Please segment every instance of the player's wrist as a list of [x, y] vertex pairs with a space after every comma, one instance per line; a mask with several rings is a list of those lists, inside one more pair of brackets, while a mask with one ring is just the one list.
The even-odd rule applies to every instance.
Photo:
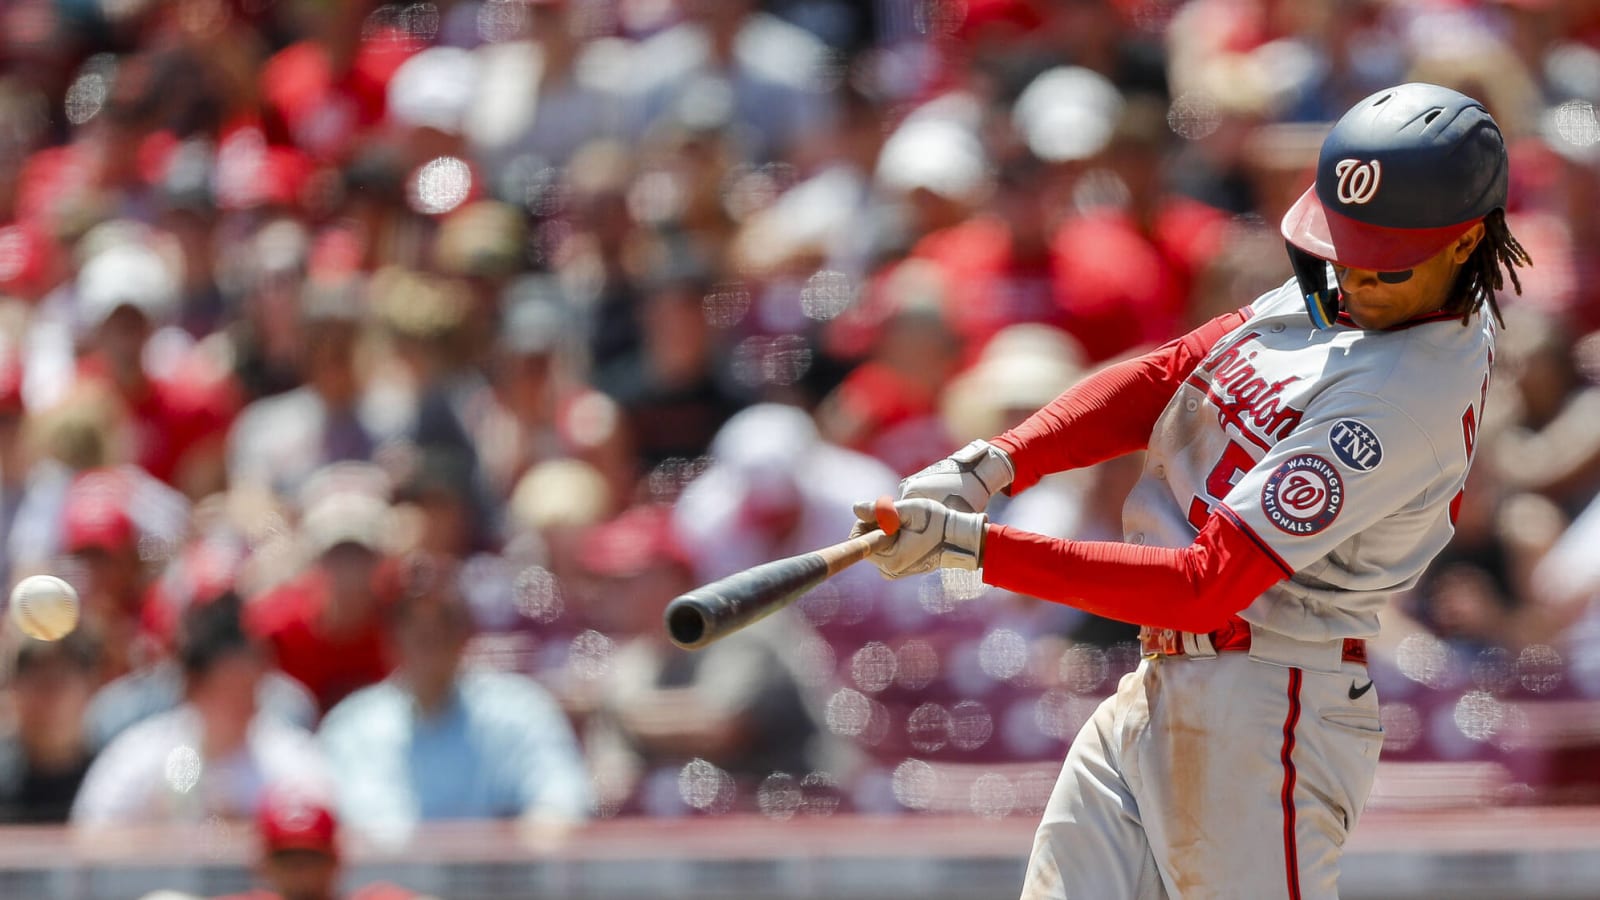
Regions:
[[1015, 467], [1008, 454], [1000, 447], [985, 440], [979, 439], [971, 442], [959, 450], [951, 457], [973, 474], [991, 496], [1009, 486], [1016, 478]]
[[975, 570], [982, 567], [982, 555], [988, 520], [986, 514], [950, 511], [945, 523], [943, 548], [940, 561], [941, 567], [969, 570]]
[[1008, 456], [1001, 448], [982, 440], [976, 440], [936, 463], [908, 477], [901, 482], [901, 499], [928, 499], [955, 510], [970, 512], [982, 512], [994, 494], [1002, 490], [1015, 480], [1015, 469]]

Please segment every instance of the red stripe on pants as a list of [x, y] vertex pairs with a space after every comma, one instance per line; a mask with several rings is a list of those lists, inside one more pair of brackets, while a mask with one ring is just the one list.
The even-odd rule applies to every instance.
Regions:
[[1298, 880], [1298, 869], [1294, 794], [1296, 783], [1296, 771], [1292, 757], [1295, 741], [1294, 731], [1301, 711], [1300, 690], [1302, 679], [1302, 670], [1291, 667], [1287, 691], [1289, 706], [1283, 729], [1281, 759], [1284, 770], [1284, 779], [1281, 797], [1284, 821], [1283, 831], [1286, 867], [1287, 888], [1289, 900], [1300, 900], [1301, 895]]

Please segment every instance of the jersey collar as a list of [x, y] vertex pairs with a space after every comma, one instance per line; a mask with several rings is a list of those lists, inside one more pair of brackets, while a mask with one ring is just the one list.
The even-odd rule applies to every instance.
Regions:
[[[1408, 329], [1420, 325], [1449, 320], [1459, 320], [1461, 313], [1441, 309], [1433, 312], [1422, 314], [1413, 318], [1381, 330], [1382, 331], [1395, 331]], [[1354, 328], [1361, 328], [1345, 311], [1341, 310], [1334, 319], [1338, 324]]]

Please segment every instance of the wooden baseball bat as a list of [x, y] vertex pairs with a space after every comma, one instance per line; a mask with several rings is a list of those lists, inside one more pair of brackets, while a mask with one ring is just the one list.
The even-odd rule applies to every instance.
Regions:
[[768, 562], [728, 576], [675, 598], [667, 607], [663, 618], [671, 641], [682, 649], [698, 649], [787, 607], [823, 581], [870, 555], [874, 550], [891, 541], [900, 526], [891, 498], [883, 495], [873, 505], [879, 530], [804, 554]]

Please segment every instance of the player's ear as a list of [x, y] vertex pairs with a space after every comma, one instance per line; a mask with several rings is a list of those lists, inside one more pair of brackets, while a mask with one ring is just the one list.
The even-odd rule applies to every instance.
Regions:
[[1458, 237], [1451, 247], [1451, 258], [1455, 264], [1462, 265], [1468, 260], [1486, 233], [1484, 224], [1480, 221]]

